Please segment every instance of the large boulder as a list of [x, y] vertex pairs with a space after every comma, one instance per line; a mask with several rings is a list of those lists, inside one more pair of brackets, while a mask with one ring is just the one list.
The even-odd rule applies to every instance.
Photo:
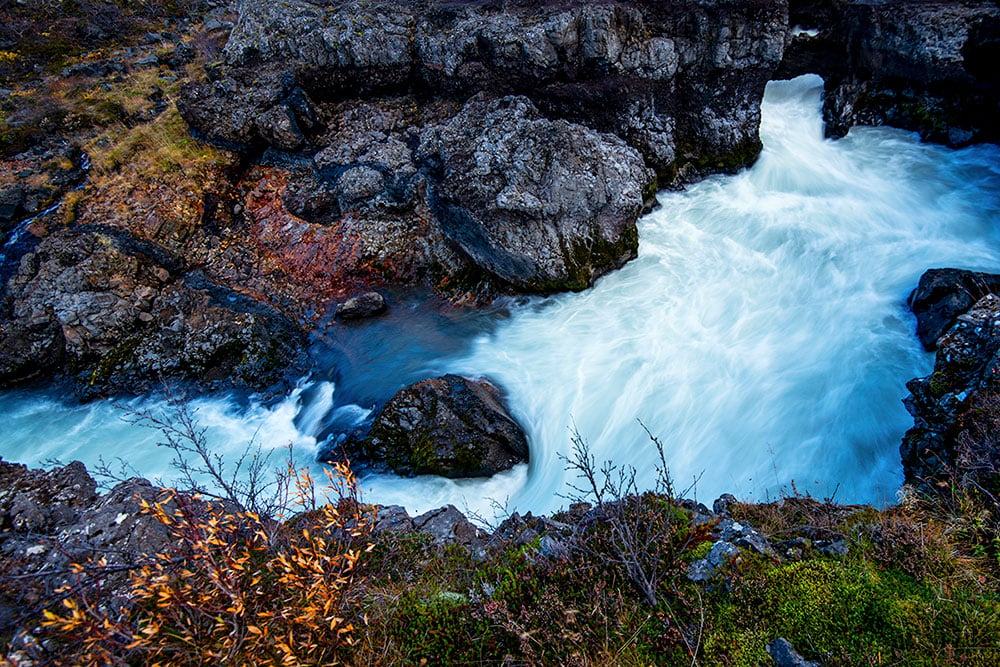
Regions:
[[528, 444], [524, 432], [503, 405], [500, 391], [489, 382], [469, 379], [455, 375], [447, 375], [413, 384], [401, 390], [387, 402], [373, 424], [367, 438], [358, 445], [366, 461], [385, 464], [393, 471], [403, 475], [434, 474], [455, 478], [493, 475], [528, 459]]
[[600, 134], [579, 125], [545, 119], [526, 97], [509, 97], [493, 101], [479, 97], [464, 106], [461, 113], [442, 128], [439, 135], [443, 180], [438, 190], [443, 231], [471, 257], [477, 265], [522, 290], [538, 292], [586, 288], [597, 277], [635, 257], [639, 240], [634, 222], [643, 207], [643, 190], [653, 179], [638, 152], [613, 135]]

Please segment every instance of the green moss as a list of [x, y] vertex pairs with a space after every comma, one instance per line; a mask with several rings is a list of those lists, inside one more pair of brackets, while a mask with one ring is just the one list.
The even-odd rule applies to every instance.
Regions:
[[940, 370], [936, 370], [928, 379], [928, 387], [931, 393], [935, 398], [939, 398], [943, 396], [950, 390], [952, 382], [948, 374], [944, 371]]
[[[714, 601], [712, 629], [706, 642], [706, 655], [712, 660], [725, 660], [732, 664], [756, 664], [763, 660], [767, 641], [783, 636], [802, 652], [826, 665], [883, 664], [937, 664], [927, 651], [969, 650], [1000, 657], [1000, 640], [998, 618], [995, 598], [970, 596], [960, 601], [896, 569], [882, 570], [862, 559], [829, 560], [817, 559], [776, 566], [758, 563], [753, 566], [755, 573], [744, 578], [737, 577], [731, 592], [720, 593]], [[976, 619], [973, 631], [969, 631], [970, 616]]]
[[706, 557], [713, 546], [713, 542], [709, 540], [701, 542], [689, 550], [685, 554], [685, 559], [690, 562], [692, 562]]
[[124, 371], [133, 363], [136, 351], [141, 341], [141, 336], [135, 336], [124, 341], [99, 359], [90, 372], [88, 382], [90, 386], [100, 386], [107, 382], [115, 372]]

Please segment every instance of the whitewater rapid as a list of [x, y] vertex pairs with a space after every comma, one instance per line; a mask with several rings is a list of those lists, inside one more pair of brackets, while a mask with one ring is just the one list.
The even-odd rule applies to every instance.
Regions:
[[[586, 292], [525, 300], [484, 321], [427, 324], [428, 316], [407, 321], [406, 312], [353, 336], [371, 347], [354, 364], [318, 372], [277, 405], [245, 407], [227, 398], [202, 398], [191, 403], [216, 450], [234, 457], [252, 437], [263, 447], [282, 450], [292, 443], [302, 462], [309, 462], [325, 439], [368, 416], [374, 400], [357, 387], [382, 382], [382, 394], [416, 380], [447, 372], [490, 377], [505, 390], [511, 410], [530, 435], [531, 462], [488, 480], [402, 479], [388, 475], [368, 475], [362, 480], [367, 500], [422, 511], [448, 503], [490, 518], [495, 505], [538, 513], [564, 506], [572, 474], [563, 470], [573, 428], [588, 442], [595, 458], [637, 468], [640, 484], [652, 484], [657, 455], [639, 421], [664, 442], [676, 486], [707, 503], [724, 491], [755, 499], [772, 498], [793, 489], [844, 502], [891, 503], [902, 480], [898, 445], [911, 420], [902, 404], [907, 379], [929, 373], [934, 359], [920, 348], [905, 300], [926, 268], [953, 267], [1000, 272], [1000, 147], [978, 146], [956, 151], [919, 142], [913, 134], [886, 128], [856, 128], [841, 141], [824, 140], [820, 112], [822, 81], [813, 76], [769, 84], [762, 110], [763, 154], [752, 168], [735, 176], [714, 177], [679, 192], [660, 193], [660, 208], [640, 221], [639, 257]], [[155, 447], [158, 434], [121, 421], [122, 408], [105, 401], [77, 407], [40, 392], [18, 391], [0, 394], [0, 413], [4, 421], [0, 456], [28, 463], [123, 456], [144, 475], [170, 480], [167, 452]], [[130, 400], [130, 409], [155, 408], [160, 398]]]

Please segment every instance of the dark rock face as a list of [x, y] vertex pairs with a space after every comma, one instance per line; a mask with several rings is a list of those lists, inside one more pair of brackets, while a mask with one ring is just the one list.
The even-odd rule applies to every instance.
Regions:
[[[290, 213], [314, 223], [344, 229], [346, 241], [359, 245], [357, 265], [386, 262], [387, 273], [456, 293], [489, 298], [497, 292], [580, 289], [632, 258], [636, 251], [635, 221], [655, 189], [655, 172], [672, 181], [748, 165], [759, 151], [759, 105], [764, 87], [782, 57], [786, 28], [785, 0], [746, 3], [731, 1], [581, 3], [449, 3], [421, 0], [399, 3], [325, 3], [297, 0], [280, 3], [245, 1], [226, 49], [227, 64], [211, 70], [208, 84], [186, 86], [178, 108], [198, 134], [225, 145], [286, 154], [286, 160], [310, 167], [296, 172], [282, 200]], [[399, 248], [401, 252], [367, 252], [368, 248]]]
[[[343, 3], [335, 6], [304, 0], [280, 3], [245, 2], [225, 51], [231, 71], [280, 62], [315, 99], [360, 94], [363, 98], [405, 88], [428, 90], [462, 99], [482, 90], [496, 96], [524, 93], [536, 101], [545, 113], [619, 133], [637, 147], [658, 171], [668, 171], [678, 156], [677, 146], [699, 147], [695, 159], [716, 158], [740, 165], [752, 158], [747, 149], [759, 144], [756, 133], [762, 89], [783, 55], [787, 20], [787, 4], [776, 0], [750, 3], [723, 0], [595, 3], [526, 2], [459, 4], [420, 0], [397, 3]], [[287, 85], [271, 102], [295, 115], [294, 105], [286, 103]], [[243, 119], [233, 119], [228, 137], [239, 136]]]
[[923, 138], [958, 147], [972, 142], [997, 141], [1000, 131], [995, 120], [1000, 109], [1000, 82], [995, 65], [1000, 42], [1000, 7], [991, 1], [954, 2], [899, 0], [872, 2], [864, 0], [807, 0], [791, 2], [791, 23], [812, 31], [794, 34], [781, 73], [784, 77], [813, 71], [825, 77], [828, 87], [823, 111], [829, 135], [842, 136], [854, 125], [890, 125], [918, 131]]
[[910, 296], [909, 303], [911, 309], [917, 318], [917, 334], [925, 348], [929, 351], [934, 350], [938, 339], [954, 324], [957, 317], [966, 311], [983, 296], [990, 293], [996, 294], [1000, 293], [1000, 275], [953, 269], [930, 269], [923, 274], [916, 289]]
[[51, 139], [13, 157], [0, 160], [0, 247], [6, 242], [10, 231], [19, 220], [36, 214], [54, 203], [70, 188], [80, 183], [83, 178], [83, 171], [80, 166], [80, 151], [65, 140]]
[[152, 517], [141, 512], [139, 501], [163, 501], [163, 491], [144, 480], [134, 479], [122, 482], [106, 495], [97, 495], [95, 481], [79, 461], [47, 471], [27, 469], [24, 465], [0, 461], [0, 559], [3, 563], [4, 585], [0, 591], [0, 634], [7, 635], [22, 622], [21, 613], [29, 620], [40, 611], [33, 606], [53, 599], [53, 591], [63, 584], [80, 584], [80, 577], [67, 569], [70, 563], [84, 563], [91, 558], [103, 558], [107, 562], [101, 575], [102, 589], [109, 600], [128, 577], [127, 566], [136, 563], [142, 556], [162, 551], [170, 544], [166, 528]]
[[652, 180], [639, 155], [622, 141], [567, 122], [546, 120], [526, 97], [510, 97], [492, 101], [478, 97], [466, 104], [461, 113], [441, 129], [439, 136], [443, 178], [439, 192], [443, 232], [480, 266], [519, 289], [544, 292], [560, 288], [585, 289], [594, 277], [618, 267], [636, 255], [638, 239], [634, 224], [643, 206], [642, 186]]
[[158, 248], [112, 230], [75, 230], [54, 233], [45, 238], [34, 252], [22, 258], [20, 270], [9, 282], [5, 308], [10, 316], [0, 321], [0, 387], [14, 385], [65, 362], [74, 373], [82, 397], [96, 391], [135, 390], [156, 385], [160, 380], [180, 377], [209, 383], [224, 381], [255, 387], [267, 386], [282, 376], [282, 364], [296, 357], [300, 334], [296, 326], [268, 307], [211, 283], [196, 272], [185, 274], [181, 263]]
[[527, 439], [520, 427], [503, 406], [499, 391], [488, 382], [471, 380], [455, 375], [446, 376], [422, 381], [401, 390], [386, 404], [372, 426], [368, 437], [357, 446], [369, 461], [381, 462], [399, 474], [435, 474], [451, 477], [489, 476], [528, 459]]
[[974, 481], [989, 489], [995, 489], [1000, 481], [1000, 428], [996, 416], [1000, 411], [1000, 297], [990, 293], [982, 298], [966, 313], [959, 316], [955, 324], [937, 342], [938, 349], [934, 371], [930, 376], [910, 381], [907, 386], [912, 395], [903, 402], [914, 417], [914, 427], [904, 435], [901, 452], [907, 482], [921, 488], [934, 489], [941, 485]]

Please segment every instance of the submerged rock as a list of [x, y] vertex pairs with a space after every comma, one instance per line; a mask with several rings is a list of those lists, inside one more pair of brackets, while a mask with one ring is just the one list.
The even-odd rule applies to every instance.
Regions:
[[401, 475], [434, 474], [450, 477], [489, 476], [509, 468], [528, 459], [528, 444], [524, 432], [503, 405], [500, 391], [489, 382], [469, 379], [454, 375], [445, 376], [422, 381], [400, 390], [383, 408], [372, 426], [368, 437], [357, 445], [367, 461], [384, 464]]
[[377, 292], [372, 291], [350, 298], [336, 308], [336, 317], [346, 320], [368, 318], [382, 313], [387, 309], [387, 305], [383, 296]]

